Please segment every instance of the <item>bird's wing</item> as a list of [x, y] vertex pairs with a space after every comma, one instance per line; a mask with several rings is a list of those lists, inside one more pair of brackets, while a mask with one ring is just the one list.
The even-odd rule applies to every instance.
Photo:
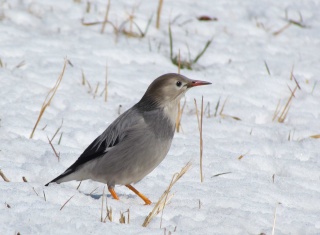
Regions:
[[133, 108], [132, 108], [127, 111], [118, 117], [106, 130], [91, 143], [80, 156], [74, 164], [69, 167], [66, 171], [74, 171], [80, 166], [87, 162], [104, 155], [112, 148], [121, 142], [125, 136], [126, 130], [135, 125], [144, 118], [139, 112]]

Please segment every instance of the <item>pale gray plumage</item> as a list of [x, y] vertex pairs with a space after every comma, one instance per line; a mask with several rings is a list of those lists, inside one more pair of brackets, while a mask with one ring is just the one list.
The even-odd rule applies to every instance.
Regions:
[[[109, 189], [112, 190], [116, 184], [125, 185], [130, 188], [130, 183], [135, 183], [139, 181], [153, 170], [164, 159], [168, 152], [174, 135], [178, 103], [189, 87], [211, 84], [203, 81], [192, 80], [182, 75], [171, 73], [161, 76], [153, 81], [142, 98], [138, 103], [118, 117], [103, 133], [92, 142], [74, 164], [69, 167], [65, 172], [50, 182], [60, 183], [75, 180], [81, 181], [82, 180], [90, 179], [107, 184]], [[116, 195], [112, 194], [117, 200]]]

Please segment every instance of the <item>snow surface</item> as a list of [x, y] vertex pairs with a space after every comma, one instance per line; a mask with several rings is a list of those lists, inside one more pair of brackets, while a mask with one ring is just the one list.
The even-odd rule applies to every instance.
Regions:
[[[143, 31], [149, 19], [154, 16], [145, 38], [128, 37], [122, 33], [116, 36], [111, 25], [107, 24], [104, 34], [100, 34], [101, 24], [86, 26], [80, 22], [102, 22], [106, 9], [106, 1], [90, 1], [90, 11], [86, 12], [88, 1], [0, 0], [0, 7], [0, 118], [0, 169], [12, 182], [4, 182], [0, 177], [0, 234], [119, 234], [272, 234], [273, 225], [275, 234], [320, 234], [320, 139], [309, 137], [320, 134], [320, 0], [204, 1], [164, 1], [160, 30], [155, 29], [157, 1], [111, 1], [109, 20], [119, 27], [132, 13], [136, 22]], [[103, 184], [85, 180], [77, 191], [78, 181], [44, 187], [46, 183], [61, 173], [76, 160], [82, 152], [118, 115], [120, 105], [120, 113], [129, 108], [140, 99], [149, 84], [161, 74], [178, 71], [170, 60], [168, 23], [172, 21], [174, 55], [180, 50], [182, 59], [195, 58], [207, 41], [213, 38], [211, 45], [192, 71], [183, 69], [181, 73], [191, 78], [210, 81], [214, 85], [196, 88], [187, 93], [185, 110], [182, 119], [183, 133], [177, 133], [167, 158], [136, 187], [153, 201], [153, 205], [145, 206], [140, 198], [123, 186], [115, 187], [121, 201], [114, 200], [107, 194], [108, 205], [113, 209], [113, 222], [100, 223]], [[173, 174], [181, 169], [191, 159], [193, 166], [173, 187], [174, 196], [163, 212], [162, 229], [159, 214], [145, 229], [141, 224], [170, 182]], [[199, 134], [193, 98], [197, 99], [199, 106], [202, 94], [206, 104], [210, 102], [211, 117], [206, 111], [203, 126], [204, 154], [203, 160], [204, 182], [200, 184], [199, 169]], [[74, 66], [68, 65], [57, 93], [41, 119], [33, 138], [29, 138], [43, 102], [61, 72], [66, 56]], [[279, 99], [281, 110], [289, 97], [296, 84], [290, 77], [291, 69], [301, 88], [296, 91], [284, 123], [272, 121]], [[301, 14], [303, 27], [292, 25], [276, 36], [272, 34], [286, 26], [285, 11], [288, 19], [299, 22]], [[52, 142], [61, 157], [59, 163], [48, 141], [63, 121], [63, 126]], [[130, 209], [130, 224], [119, 224], [120, 213]], [[108, 101], [104, 102], [103, 88], [108, 64]], [[82, 71], [92, 87], [92, 92], [88, 93], [89, 87], [82, 85]], [[217, 17], [217, 21], [197, 21], [198, 16]], [[219, 115], [223, 102], [227, 99], [223, 115]], [[220, 100], [218, 115], [214, 116], [216, 104]], [[60, 208], [72, 195], [73, 197], [61, 211]], [[99, 82], [99, 89], [95, 98], [93, 94]], [[24, 175], [29, 183], [21, 181]], [[214, 177], [218, 173], [232, 172]], [[63, 131], [61, 143], [57, 143]], [[124, 28], [130, 30], [129, 23]], [[265, 62], [270, 70], [269, 76]], [[134, 33], [139, 31], [133, 26]]]

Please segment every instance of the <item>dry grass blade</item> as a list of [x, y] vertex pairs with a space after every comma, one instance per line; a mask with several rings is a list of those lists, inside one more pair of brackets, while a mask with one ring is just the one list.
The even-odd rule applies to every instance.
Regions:
[[[128, 37], [139, 38], [143, 38], [145, 37], [147, 33], [153, 17], [153, 15], [151, 15], [151, 17], [149, 19], [145, 29], [144, 32], [141, 29], [137, 23], [133, 20], [134, 16], [130, 16], [128, 20], [124, 21], [120, 26], [118, 30]], [[133, 32], [132, 30], [132, 26], [134, 25], [136, 27], [139, 32], [140, 33]], [[127, 23], [130, 23], [130, 30], [128, 31], [125, 29], [124, 28]]]
[[34, 187], [32, 187], [33, 191], [35, 192], [38, 197], [39, 195], [36, 191]]
[[271, 75], [271, 74], [268, 66], [266, 61], [264, 61], [265, 66], [267, 71], [269, 75], [270, 77]]
[[274, 36], [278, 36], [280, 34], [284, 31], [291, 26], [291, 22], [290, 22], [285, 25], [285, 26], [278, 30], [273, 33]]
[[127, 222], [129, 225], [130, 221], [130, 210], [128, 208], [127, 213]]
[[293, 63], [292, 68], [290, 74], [290, 79], [291, 81], [294, 75], [293, 74], [294, 69], [294, 65]]
[[274, 215], [273, 225], [272, 230], [272, 235], [276, 234], [275, 233], [275, 230], [276, 218], [277, 206], [281, 204], [282, 203], [278, 202], [275, 208]]
[[63, 133], [64, 132], [61, 132], [60, 137], [58, 143], [59, 146], [60, 144], [62, 139]]
[[108, 65], [106, 65], [106, 70], [105, 85], [105, 90], [104, 94], [105, 94], [104, 98], [105, 102], [107, 102], [108, 96]]
[[224, 110], [225, 105], [228, 99], [228, 97], [227, 97], [224, 102], [222, 106], [219, 114], [220, 116], [224, 116], [223, 112]]
[[10, 182], [10, 181], [5, 175], [0, 168], [0, 175], [2, 179], [6, 182]]
[[238, 160], [240, 160], [250, 152], [251, 151], [249, 151], [245, 153], [240, 155], [238, 158]]
[[89, 197], [90, 196], [100, 187], [97, 187], [89, 193]]
[[203, 125], [203, 97], [202, 95], [201, 105], [200, 122], [200, 128], [199, 126], [200, 134], [200, 181], [203, 182], [203, 169], [202, 165], [203, 159], [203, 142], [202, 133], [203, 127], [202, 129]]
[[100, 83], [98, 82], [93, 96], [93, 99], [95, 99], [96, 95], [97, 95]]
[[86, 80], [85, 75], [82, 69], [82, 85], [85, 85], [86, 84]]
[[273, 174], [272, 177], [272, 181], [274, 184], [275, 180], [275, 174]]
[[[91, 2], [89, 1], [87, 1], [86, 9], [86, 13], [89, 13], [91, 9]], [[77, 0], [80, 1], [82, 0]]]
[[203, 56], [207, 49], [210, 45], [213, 39], [212, 39], [208, 41], [207, 42], [204, 48], [203, 49], [196, 57], [193, 61], [192, 64], [198, 63], [196, 62]]
[[173, 62], [173, 42], [172, 35], [171, 26], [169, 23], [168, 27], [169, 35], [170, 51], [170, 58]]
[[298, 86], [297, 84], [293, 91], [292, 92], [290, 88], [291, 94], [281, 113], [278, 119], [278, 122], [283, 123], [286, 118], [287, 115], [290, 108], [290, 105], [292, 101], [292, 97], [293, 98], [295, 93], [298, 88]]
[[278, 115], [280, 111], [279, 107], [280, 105], [280, 100], [279, 100], [276, 108], [274, 113], [272, 121], [274, 121]]
[[79, 190], [79, 189], [81, 185], [82, 181], [80, 181], [80, 182], [76, 189]]
[[213, 39], [209, 40], [206, 44], [202, 51], [192, 60], [189, 57], [189, 61], [185, 60], [183, 60], [179, 61], [177, 56], [173, 56], [173, 43], [172, 34], [171, 25], [169, 22], [169, 34], [170, 52], [170, 58], [173, 65], [179, 66], [183, 69], [184, 68], [188, 68], [186, 69], [192, 70], [192, 66], [197, 63], [198, 60], [203, 56], [207, 49], [210, 45]]
[[88, 88], [88, 93], [90, 94], [92, 91], [92, 86], [90, 84], [88, 80], [85, 82], [87, 82]]
[[118, 31], [117, 27], [110, 21], [104, 22], [106, 21], [102, 21], [88, 22], [84, 22], [84, 18], [83, 20], [82, 18], [81, 23], [83, 26], [93, 26], [95, 25], [107, 23], [111, 25], [115, 32], [117, 33]]
[[289, 24], [290, 23], [297, 26], [302, 28], [306, 28], [307, 26], [301, 22], [300, 22], [293, 20], [289, 20]]
[[294, 75], [293, 73], [292, 76], [295, 82], [297, 87], [298, 87], [299, 90], [301, 90], [301, 88]]
[[[178, 106], [178, 113], [176, 121], [176, 131], [179, 133], [180, 132], [181, 120], [182, 115], [184, 106], [183, 107], [181, 110], [181, 101], [179, 101]], [[180, 50], [179, 48], [178, 61], [178, 74], [180, 74]]]
[[180, 74], [181, 64], [180, 52], [180, 48], [178, 54], [178, 74]]
[[184, 110], [186, 104], [186, 100], [184, 100], [184, 102], [181, 108], [181, 102], [178, 103], [178, 113], [176, 123], [176, 130], [179, 134], [181, 128], [182, 131], [181, 121]]
[[200, 124], [199, 117], [199, 113], [197, 105], [197, 102], [195, 98], [194, 101], [196, 112], [196, 114], [198, 126], [199, 131], [200, 133]]
[[43, 192], [44, 200], [47, 201], [46, 199], [46, 195], [44, 189]]
[[[108, 205], [107, 196], [106, 199], [106, 215], [104, 219], [103, 218], [103, 199], [105, 196], [105, 188], [104, 186], [102, 200], [101, 216], [101, 222], [106, 223], [106, 222], [108, 218], [111, 223], [113, 219], [112, 216], [112, 210], [111, 205], [109, 209]], [[128, 214], [128, 218], [129, 220], [129, 216]], [[129, 212], [129, 209], [128, 210]]]
[[56, 157], [57, 157], [58, 161], [60, 161], [60, 157], [56, 150], [55, 149], [53, 145], [48, 136], [47, 137], [47, 138], [51, 147], [52, 148], [54, 152]]
[[176, 182], [190, 169], [191, 165], [191, 164], [189, 161], [181, 170], [179, 173], [175, 173], [173, 176], [171, 181], [168, 187], [165, 191], [161, 196], [156, 204], [153, 209], [146, 218], [143, 224], [142, 225], [143, 227], [147, 227], [148, 225], [156, 215], [158, 215], [164, 208], [166, 204], [170, 201], [173, 196], [173, 194], [168, 197], [169, 194], [171, 189]]
[[221, 97], [219, 97], [219, 99], [215, 107], [215, 111], [214, 116], [215, 118], [217, 116], [218, 108], [219, 110], [220, 101]]
[[64, 203], [60, 209], [60, 212], [65, 206], [75, 195], [72, 196]]
[[61, 124], [59, 127], [56, 131], [52, 138], [51, 139], [51, 143], [53, 141], [55, 137], [58, 133], [62, 127], [63, 123], [63, 118]]
[[121, 224], [125, 224], [125, 219], [124, 212], [123, 214], [120, 210], [120, 214], [119, 223]]
[[159, 0], [157, 11], [156, 27], [158, 30], [160, 27], [160, 18], [162, 9], [163, 1], [164, 0]]
[[130, 217], [130, 211], [129, 209], [124, 212], [122, 213], [120, 210], [120, 216], [119, 221], [121, 224], [125, 224], [126, 222], [126, 218], [124, 214], [127, 213], [127, 224], [128, 224], [131, 222], [129, 221]]
[[320, 138], [320, 134], [316, 135], [313, 135], [309, 137], [311, 138], [315, 138], [316, 139]]
[[105, 29], [106, 23], [108, 22], [108, 18], [110, 7], [110, 0], [108, 0], [107, 7], [106, 6], [106, 11], [103, 23], [102, 22], [101, 34], [103, 34]]
[[231, 172], [225, 172], [223, 173], [216, 174], [212, 176], [211, 177], [211, 178], [216, 177], [223, 175], [233, 173]]
[[102, 197], [101, 213], [101, 222], [103, 222], [103, 217], [104, 203], [105, 191], [105, 187], [104, 185]]
[[105, 224], [107, 220], [108, 219], [111, 223], [113, 221], [113, 217], [112, 208], [110, 205], [110, 209], [107, 205], [107, 202], [106, 204], [106, 215], [103, 221]]
[[66, 68], [67, 62], [69, 60], [65, 59], [62, 71], [57, 80], [55, 85], [54, 86], [49, 92], [46, 97], [40, 110], [40, 112], [36, 122], [32, 131], [29, 138], [32, 139], [35, 131], [46, 109], [50, 104], [52, 100], [55, 95], [58, 88], [62, 80]]
[[204, 114], [207, 112], [208, 113], [207, 118], [210, 118], [211, 116], [210, 102], [208, 102], [204, 110]]
[[315, 82], [312, 89], [311, 93], [312, 95], [314, 91], [317, 84], [317, 81], [315, 81]]
[[17, 65], [16, 64], [15, 68], [19, 68], [24, 66], [25, 65], [25, 61], [24, 60], [22, 61]]
[[228, 99], [228, 97], [227, 97], [222, 106], [219, 114], [222, 118], [230, 117], [231, 118], [238, 121], [240, 121], [242, 120], [238, 117], [229, 115], [223, 113], [225, 105]]

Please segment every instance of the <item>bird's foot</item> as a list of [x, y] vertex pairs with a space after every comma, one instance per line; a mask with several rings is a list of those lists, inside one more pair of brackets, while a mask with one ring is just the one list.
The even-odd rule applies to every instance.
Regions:
[[129, 184], [126, 184], [128, 185], [124, 185], [127, 187], [140, 197], [145, 203], [145, 205], [150, 205], [152, 203], [146, 196], [139, 192], [139, 191]]

